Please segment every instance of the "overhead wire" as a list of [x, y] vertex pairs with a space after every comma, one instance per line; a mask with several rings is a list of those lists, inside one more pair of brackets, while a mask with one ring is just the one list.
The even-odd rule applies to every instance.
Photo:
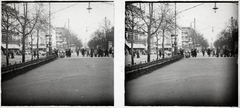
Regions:
[[176, 13], [178, 14], [183, 12], [197, 7], [204, 4], [205, 3], [201, 3], [201, 4], [196, 5], [192, 7], [188, 8], [178, 12]]
[[53, 12], [50, 14], [53, 14], [57, 12], [61, 11], [74, 6], [78, 4], [79, 3], [76, 3], [72, 5], [66, 7]]

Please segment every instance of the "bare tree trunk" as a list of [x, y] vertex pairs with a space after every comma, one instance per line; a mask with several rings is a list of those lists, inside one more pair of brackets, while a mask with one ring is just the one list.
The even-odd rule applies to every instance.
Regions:
[[[6, 63], [8, 67], [9, 63], [9, 57], [8, 54], [9, 56], [8, 51], [8, 38], [9, 32], [8, 34], [9, 30], [9, 27], [7, 27], [6, 36]], [[9, 19], [8, 17], [7, 22]]]
[[[22, 62], [25, 62], [25, 46], [26, 32], [26, 23], [28, 22], [24, 21], [24, 25], [22, 27], [22, 32], [23, 30], [22, 35], [23, 35], [22, 40]], [[24, 6], [23, 4], [24, 12], [24, 17], [26, 21], [27, 19], [27, 2]]]
[[[148, 32], [147, 43], [148, 44], [147, 49], [147, 62], [150, 62], [150, 58], [151, 50], [151, 46], [150, 42], [151, 36], [150, 37], [151, 33], [152, 32]], [[147, 28], [149, 29], [151, 28]], [[150, 31], [151, 30], [149, 30], [149, 31]]]
[[26, 39], [25, 35], [25, 31], [23, 31], [22, 45], [22, 62], [25, 62], [25, 39]]
[[157, 46], [156, 44], [157, 48], [156, 49], [157, 59], [158, 61], [158, 39], [156, 35], [157, 41]]
[[150, 22], [147, 28], [148, 28], [148, 32], [147, 30], [148, 34], [147, 41], [148, 45], [147, 50], [148, 48], [147, 62], [150, 62], [151, 57], [150, 59], [151, 49], [151, 44], [150, 46], [151, 42], [150, 39], [151, 41], [151, 30], [153, 18], [153, 3], [149, 3], [149, 8], [150, 18]]
[[134, 65], [134, 61], [133, 48], [133, 30], [132, 30], [131, 43], [131, 64]]
[[165, 30], [163, 30], [163, 35], [162, 44], [162, 48], [163, 60], [165, 55], [164, 50], [164, 43], [165, 39], [163, 38], [165, 38], [164, 34]]
[[33, 60], [33, 44], [32, 33], [31, 36], [31, 60]]
[[[134, 31], [134, 26], [133, 23], [134, 23], [134, 18], [133, 18], [134, 16], [133, 13], [131, 12], [132, 15], [132, 36], [131, 36], [131, 64], [134, 65], [134, 56], [133, 56], [133, 35], [134, 35], [133, 32]], [[132, 10], [131, 10], [132, 11]]]
[[37, 30], [37, 59], [39, 59], [39, 30]]

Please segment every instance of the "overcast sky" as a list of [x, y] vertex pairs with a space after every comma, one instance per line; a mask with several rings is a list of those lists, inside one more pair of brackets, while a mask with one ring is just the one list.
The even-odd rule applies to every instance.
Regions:
[[75, 2], [77, 3], [71, 2], [54, 2], [52, 3], [51, 4], [51, 13], [53, 13], [51, 19], [52, 17], [51, 21], [52, 25], [56, 27], [64, 27], [68, 28], [68, 18], [69, 20], [69, 26], [70, 30], [79, 35], [77, 36], [83, 40], [81, 41], [89, 40], [90, 36], [94, 31], [100, 27], [100, 25], [104, 24], [104, 20], [105, 16], [108, 20], [110, 20], [112, 27], [114, 23], [114, 3], [112, 2], [91, 2], [90, 5], [91, 9], [89, 14], [89, 12], [87, 9], [89, 4], [87, 3], [89, 2]]
[[[179, 19], [177, 19], [177, 23], [183, 27], [189, 27], [191, 22], [192, 22], [192, 27], [194, 27], [193, 21], [194, 23], [194, 17], [196, 20], [196, 29], [201, 33], [207, 38], [209, 42], [210, 42], [212, 38], [214, 42], [217, 36], [227, 25], [227, 24], [231, 24], [229, 22], [232, 16], [234, 19], [238, 19], [238, 5], [231, 3], [217, 3], [216, 5], [218, 8], [215, 13], [213, 9], [214, 5], [214, 3], [203, 3], [205, 4], [199, 3], [177, 3], [177, 11], [181, 11], [192, 7], [197, 6], [197, 7], [187, 10], [181, 13]], [[212, 27], [213, 29], [215, 31], [212, 31]]]

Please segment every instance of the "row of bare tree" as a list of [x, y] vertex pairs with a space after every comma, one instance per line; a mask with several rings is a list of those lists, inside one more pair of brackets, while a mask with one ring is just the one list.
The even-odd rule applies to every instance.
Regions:
[[[26, 41], [26, 39], [30, 37], [31, 39], [30, 44], [32, 50], [33, 42], [33, 38], [37, 38], [37, 44], [36, 42], [37, 48], [37, 59], [39, 59], [39, 42], [40, 38], [45, 38], [46, 35], [50, 35], [51, 34], [51, 30], [54, 28], [51, 24], [49, 18], [50, 20], [50, 14], [48, 10], [49, 8], [50, 10], [50, 3], [45, 3], [37, 2], [33, 3], [23, 2], [15, 2], [17, 3], [11, 2], [2, 2], [2, 32], [4, 32], [2, 36], [5, 40], [6, 44], [6, 55], [9, 53], [8, 50], [8, 46], [9, 38], [13, 36], [14, 33], [21, 37], [21, 42], [22, 48], [21, 53], [22, 51], [22, 62], [25, 62]], [[68, 36], [69, 40], [70, 43], [78, 45], [80, 48], [82, 45], [81, 40], [78, 39], [76, 34], [75, 34], [71, 32], [71, 36]], [[9, 64], [9, 58], [6, 56], [6, 62], [8, 66]], [[48, 43], [51, 44], [51, 42]]]
[[[33, 33], [36, 32], [38, 38], [37, 39], [37, 44], [39, 40], [39, 33], [42, 32], [47, 32], [48, 28], [48, 17], [44, 11], [44, 5], [40, 3], [11, 3], [3, 2], [2, 5], [2, 31], [4, 31], [6, 35], [5, 34], [6, 44], [6, 53], [8, 56], [8, 38], [12, 36], [12, 32], [17, 32], [20, 37], [21, 35], [22, 53], [22, 62], [25, 62], [25, 51], [26, 49], [25, 44], [26, 42], [25, 41], [29, 35], [32, 38]], [[7, 65], [9, 64], [9, 60], [7, 55], [6, 58]], [[38, 43], [37, 45], [37, 50], [38, 48]], [[31, 42], [32, 44], [32, 40], [31, 38]], [[36, 57], [39, 58], [39, 57], [40, 56]]]
[[237, 47], [238, 39], [238, 23], [237, 19], [233, 19], [232, 17], [228, 23], [227, 21], [228, 25], [232, 25], [230, 26], [226, 26], [226, 28], [221, 31], [218, 35], [218, 39], [213, 43], [216, 48], [224, 48], [224, 47], [229, 49], [236, 50], [237, 50], [238, 46]]
[[[109, 21], [106, 17], [103, 22], [103, 24], [101, 24], [99, 28], [91, 35], [91, 39], [88, 42], [88, 47], [92, 48], [92, 47], [96, 48], [97, 46], [101, 46], [101, 48], [106, 49], [108, 49], [108, 42], [110, 41], [114, 42], [114, 27], [111, 27], [110, 20]], [[112, 44], [113, 46], [113, 43]]]
[[[169, 35], [174, 34], [175, 31], [178, 27], [175, 22], [176, 12], [175, 14], [173, 6], [168, 3], [126, 3], [125, 20], [125, 27], [132, 33], [132, 37], [131, 41], [133, 41], [133, 31], [137, 30], [138, 31], [143, 31], [146, 35], [147, 33], [147, 61], [150, 62], [151, 46], [151, 39], [156, 36], [157, 44], [158, 44], [159, 39], [162, 38], [162, 52], [164, 52], [164, 41], [166, 34]], [[133, 65], [134, 64], [134, 60], [133, 55], [131, 59]], [[133, 42], [131, 42], [131, 48], [133, 48]], [[130, 52], [133, 53], [133, 51]], [[158, 46], [157, 49], [158, 51]]]

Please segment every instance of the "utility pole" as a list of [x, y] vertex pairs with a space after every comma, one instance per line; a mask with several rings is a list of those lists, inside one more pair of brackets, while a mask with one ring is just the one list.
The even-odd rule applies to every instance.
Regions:
[[69, 46], [71, 45], [69, 40], [70, 36], [70, 32], [69, 29], [70, 31], [69, 26], [69, 24], [70, 22], [68, 18], [68, 39], [67, 44], [68, 42], [68, 48], [72, 48]]
[[232, 31], [231, 29], [232, 39], [232, 49], [236, 50], [235, 49], [235, 41], [233, 35], [234, 31], [233, 33], [234, 28], [233, 30], [234, 26], [233, 28], [234, 24], [233, 26], [233, 17], [231, 17], [231, 27]]
[[[107, 37], [107, 29], [108, 27], [107, 27], [107, 18], [105, 17], [105, 26], [106, 28], [105, 28], [105, 37]], [[104, 48], [103, 46], [105, 46], [105, 45], [103, 45], [103, 44], [106, 44], [103, 42], [102, 47]], [[103, 39], [106, 39], [103, 37]], [[103, 40], [102, 40], [103, 41]]]
[[193, 42], [194, 40], [193, 44], [195, 49], [197, 45], [196, 42], [196, 30], [195, 32], [196, 28], [195, 29], [196, 25], [196, 22], [194, 17], [194, 39]]

